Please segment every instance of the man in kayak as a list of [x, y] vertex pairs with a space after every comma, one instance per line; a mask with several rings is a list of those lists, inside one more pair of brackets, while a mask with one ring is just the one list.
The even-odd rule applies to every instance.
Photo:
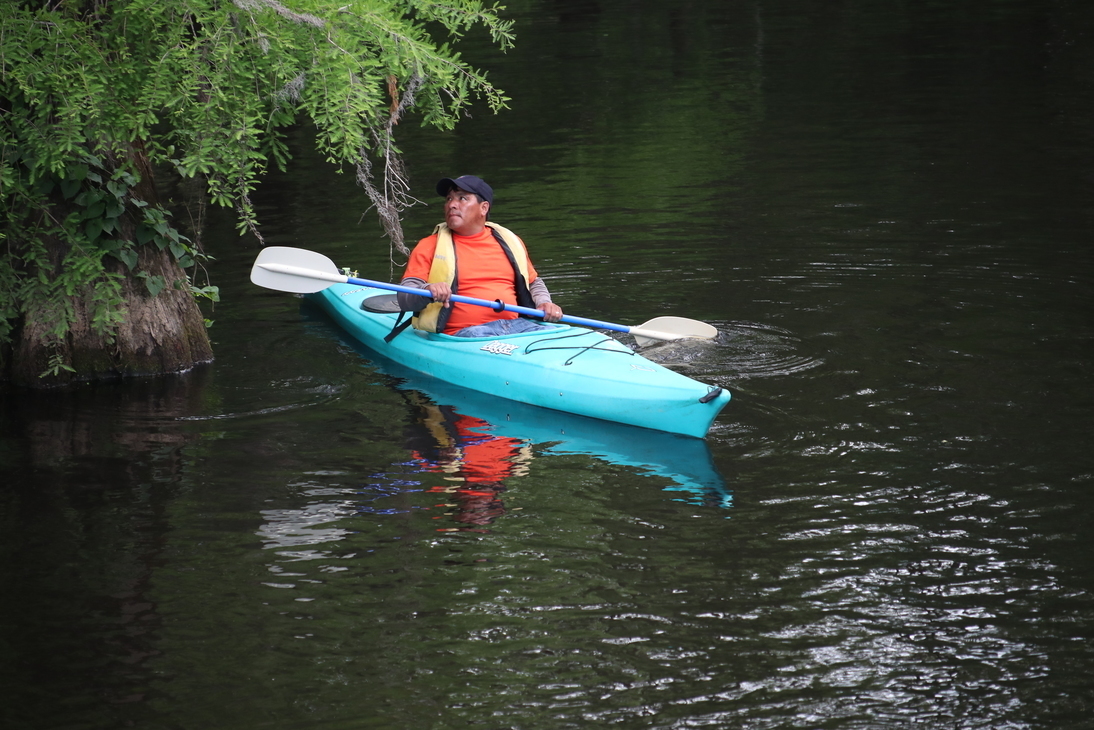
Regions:
[[519, 317], [516, 313], [450, 301], [453, 292], [465, 296], [534, 308], [543, 311], [547, 322], [558, 322], [564, 313], [552, 300], [546, 285], [536, 272], [521, 239], [507, 229], [487, 220], [493, 201], [493, 189], [478, 177], [466, 175], [455, 178], [445, 178], [437, 184], [437, 191], [444, 199], [445, 222], [437, 226], [432, 235], [421, 240], [413, 249], [401, 282], [404, 286], [429, 289], [433, 301], [413, 294], [401, 293], [397, 297], [402, 310], [415, 312], [414, 327], [429, 331], [467, 337], [482, 337], [530, 331], [549, 327], [538, 321]]

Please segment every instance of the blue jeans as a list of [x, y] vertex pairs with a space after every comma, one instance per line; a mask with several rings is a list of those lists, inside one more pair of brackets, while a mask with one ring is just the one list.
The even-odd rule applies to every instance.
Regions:
[[544, 329], [551, 329], [551, 326], [533, 320], [517, 317], [519, 318], [496, 320], [479, 325], [466, 327], [452, 334], [458, 337], [487, 337], [521, 333]]

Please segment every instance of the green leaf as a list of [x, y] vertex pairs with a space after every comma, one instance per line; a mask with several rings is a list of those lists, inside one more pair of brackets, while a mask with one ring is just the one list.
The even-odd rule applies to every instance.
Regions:
[[84, 233], [88, 240], [94, 241], [102, 233], [103, 227], [103, 218], [93, 218], [86, 221], [84, 228]]
[[196, 287], [191, 286], [191, 293], [195, 296], [205, 298], [215, 303], [220, 301], [219, 292], [219, 287], [214, 286]]
[[85, 219], [96, 219], [102, 217], [105, 210], [105, 203], [101, 200], [97, 200], [87, 207], [82, 213], [82, 217]]
[[137, 264], [138, 260], [138, 255], [136, 251], [131, 248], [121, 248], [108, 252], [108, 254], [124, 263], [131, 272]]
[[139, 244], [143, 245], [148, 243], [156, 237], [156, 232], [146, 225], [142, 223], [143, 224], [138, 225], [135, 232], [135, 236]]
[[153, 297], [157, 296], [166, 286], [166, 282], [163, 276], [157, 275], [150, 275], [146, 272], [141, 272], [137, 275], [144, 280], [149, 294]]
[[67, 200], [72, 198], [79, 192], [83, 181], [69, 178], [61, 180], [59, 183], [63, 197]]

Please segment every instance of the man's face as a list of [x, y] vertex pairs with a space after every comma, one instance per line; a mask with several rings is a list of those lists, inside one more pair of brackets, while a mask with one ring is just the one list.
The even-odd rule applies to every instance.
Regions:
[[489, 203], [480, 200], [476, 194], [454, 187], [445, 198], [445, 221], [450, 230], [458, 234], [467, 236], [476, 234], [484, 228], [489, 207]]

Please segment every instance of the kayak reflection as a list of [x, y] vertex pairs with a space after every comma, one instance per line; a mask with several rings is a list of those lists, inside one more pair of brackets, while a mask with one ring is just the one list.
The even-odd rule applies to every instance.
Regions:
[[431, 443], [427, 446], [420, 439], [409, 446], [423, 469], [452, 474], [451, 503], [468, 509], [453, 516], [469, 524], [487, 524], [501, 514], [505, 478], [525, 474], [534, 455], [567, 454], [584, 455], [670, 480], [673, 484], [665, 488], [676, 499], [700, 506], [726, 509], [732, 506], [732, 495], [715, 466], [708, 447], [704, 440], [541, 408], [455, 386], [404, 367], [372, 351], [343, 332], [321, 311], [306, 302], [302, 311], [311, 321], [323, 323], [324, 335], [334, 337], [390, 377], [416, 409]]

